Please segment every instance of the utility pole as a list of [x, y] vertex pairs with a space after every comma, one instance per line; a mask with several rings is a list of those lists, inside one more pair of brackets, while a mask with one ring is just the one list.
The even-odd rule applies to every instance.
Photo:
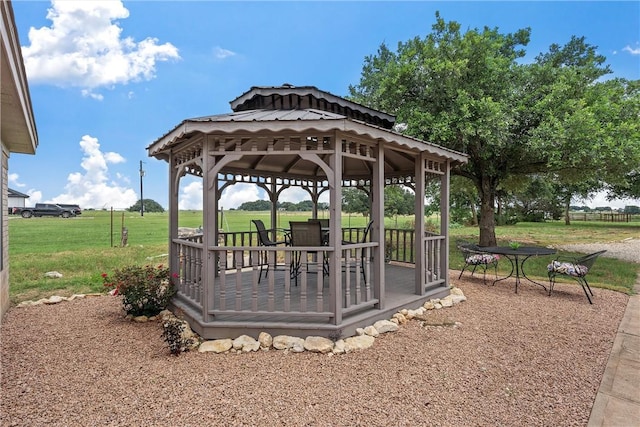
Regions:
[[141, 216], [144, 216], [143, 189], [143, 177], [145, 172], [144, 171], [142, 167], [143, 162], [141, 160], [140, 162], [140, 167], [139, 171], [140, 175], [140, 200], [141, 204], [140, 209]]

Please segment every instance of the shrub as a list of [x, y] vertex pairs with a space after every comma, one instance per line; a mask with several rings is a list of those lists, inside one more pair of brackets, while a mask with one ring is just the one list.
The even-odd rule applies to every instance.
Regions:
[[[125, 313], [135, 316], [145, 315], [152, 316], [166, 308], [171, 298], [175, 293], [175, 288], [168, 268], [161, 265], [155, 267], [147, 265], [143, 267], [139, 266], [127, 266], [121, 269], [115, 270], [111, 277], [105, 273], [102, 274], [105, 287], [111, 288], [114, 295], [122, 295]], [[178, 277], [174, 273], [173, 277]]]
[[178, 355], [183, 352], [187, 351], [194, 346], [195, 342], [194, 337], [185, 336], [185, 328], [186, 330], [185, 322], [178, 319], [169, 319], [163, 323], [163, 331], [162, 336], [168, 345], [172, 355]]

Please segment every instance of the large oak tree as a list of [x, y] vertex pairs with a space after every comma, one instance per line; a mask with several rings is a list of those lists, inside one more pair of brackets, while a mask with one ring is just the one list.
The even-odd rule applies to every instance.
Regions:
[[608, 94], [622, 96], [626, 82], [619, 80], [600, 82], [610, 71], [603, 56], [581, 38], [574, 37], [564, 46], [552, 45], [547, 52], [528, 62], [524, 58], [531, 31], [528, 27], [511, 34], [501, 34], [497, 28], [471, 29], [463, 33], [457, 22], [445, 22], [438, 13], [431, 33], [422, 39], [418, 37], [399, 44], [395, 53], [382, 43], [376, 55], [366, 56], [359, 85], [349, 87], [352, 100], [396, 115], [399, 122], [407, 123], [407, 134], [469, 154], [469, 163], [453, 172], [473, 181], [480, 199], [480, 245], [496, 245], [494, 208], [499, 187], [509, 177], [552, 172], [569, 185], [588, 179], [598, 173], [602, 178], [606, 175], [600, 168], [612, 167], [611, 175], [627, 167], [627, 161], [620, 158], [622, 151], [631, 152], [628, 162], [640, 159], [640, 149], [631, 145], [638, 143], [638, 132], [626, 117], [616, 116], [621, 98], [601, 99]]

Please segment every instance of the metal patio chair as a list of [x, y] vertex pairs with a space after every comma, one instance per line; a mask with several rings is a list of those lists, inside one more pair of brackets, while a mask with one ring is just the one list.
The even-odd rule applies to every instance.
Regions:
[[[290, 234], [290, 245], [293, 247], [320, 247], [324, 246], [320, 221], [291, 221], [289, 230]], [[328, 258], [324, 252], [320, 250], [304, 250], [306, 257], [303, 257], [303, 251], [296, 251], [294, 252], [290, 269], [291, 277], [295, 279], [296, 287], [298, 282], [298, 276], [301, 274], [303, 266], [309, 272], [309, 266], [318, 262], [322, 262], [322, 271], [323, 275], [329, 275], [329, 269]], [[321, 261], [317, 261], [317, 257], [321, 257]]]
[[[259, 246], [274, 247], [281, 245], [288, 245], [287, 239], [279, 241], [272, 240], [270, 230], [267, 230], [262, 220], [256, 219], [252, 220], [252, 222], [255, 226], [258, 234], [258, 242]], [[260, 251], [259, 260], [260, 266], [260, 270], [258, 282], [259, 284], [262, 276], [263, 268], [265, 271], [265, 277], [267, 277], [269, 270], [269, 251]]]
[[459, 275], [459, 280], [462, 276], [462, 275], [466, 269], [472, 267], [471, 274], [472, 277], [478, 267], [483, 268], [483, 282], [486, 286], [486, 272], [489, 267], [493, 267], [496, 278], [497, 278], [497, 267], [500, 255], [488, 253], [483, 251], [476, 245], [467, 241], [457, 239], [456, 244], [457, 249], [461, 252], [464, 261], [464, 265]]
[[587, 281], [586, 277], [593, 266], [598, 257], [605, 253], [606, 249], [577, 258], [564, 256], [558, 257], [547, 266], [550, 284], [548, 294], [551, 295], [556, 280], [556, 276], [561, 275], [576, 280], [581, 286], [590, 304], [593, 304], [591, 297], [594, 295]]

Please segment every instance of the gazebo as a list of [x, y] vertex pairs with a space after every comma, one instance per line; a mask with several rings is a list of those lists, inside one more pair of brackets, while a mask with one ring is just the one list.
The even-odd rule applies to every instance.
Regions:
[[[356, 329], [389, 317], [402, 308], [415, 308], [427, 300], [449, 294], [448, 257], [449, 178], [451, 169], [466, 162], [466, 155], [403, 134], [393, 129], [396, 118], [310, 86], [297, 87], [286, 84], [278, 87], [253, 87], [231, 102], [232, 113], [187, 119], [147, 147], [148, 155], [169, 163], [169, 265], [176, 275], [177, 293], [172, 302], [173, 306], [204, 339], [235, 337], [244, 334], [256, 336], [263, 331], [276, 335], [339, 337], [353, 335]], [[270, 233], [276, 238], [278, 196], [287, 188], [299, 186], [308, 192], [315, 207], [312, 217], [316, 217], [319, 196], [328, 190], [329, 207], [326, 243], [303, 247], [292, 245], [258, 246], [255, 231], [231, 233], [222, 231], [218, 212], [221, 195], [226, 188], [237, 183], [251, 183], [263, 188], [272, 203]], [[415, 229], [400, 242], [407, 263], [385, 262], [385, 246], [391, 237], [384, 227], [384, 185], [404, 184], [418, 195], [424, 195], [428, 180], [439, 180], [441, 200], [439, 232], [428, 232], [425, 225], [425, 197], [415, 197]], [[193, 236], [181, 236], [178, 198], [181, 180], [188, 175], [201, 178], [203, 185], [203, 233]], [[362, 232], [342, 225], [342, 189], [348, 187], [365, 188], [369, 195], [371, 228], [365, 240]], [[294, 270], [291, 265], [302, 257], [306, 268]]]

